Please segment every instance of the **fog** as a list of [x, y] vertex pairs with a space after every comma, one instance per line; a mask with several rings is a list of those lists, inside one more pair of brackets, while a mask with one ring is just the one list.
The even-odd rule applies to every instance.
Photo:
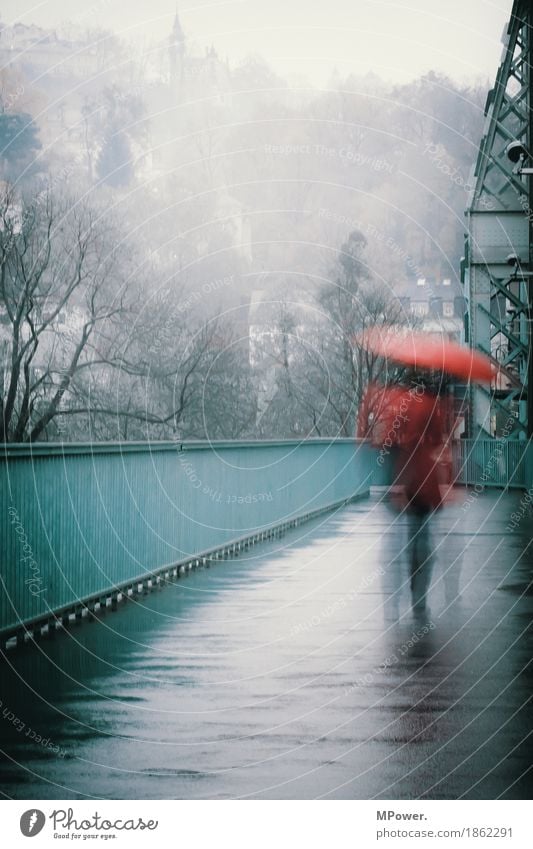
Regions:
[[460, 274], [465, 210], [482, 130], [485, 97], [501, 51], [500, 34], [509, 10], [508, 2], [459, 4], [362, 2], [325, 4], [193, 3], [178, 9], [167, 3], [128, 5], [97, 0], [91, 7], [79, 3], [3, 4], [0, 43], [0, 166], [2, 170], [1, 232], [4, 276], [0, 303], [4, 385], [3, 440], [250, 438], [354, 435], [359, 400], [383, 364], [360, 361], [355, 340], [362, 327], [379, 322], [432, 325], [459, 339], [464, 311]]
[[343, 74], [373, 71], [388, 79], [405, 81], [433, 69], [441, 71], [457, 79], [480, 76], [492, 78], [501, 52], [500, 38], [510, 13], [510, 3], [505, 0], [477, 0], [467, 3], [454, 0], [444, 5], [436, 0], [335, 0], [329, 3], [307, 3], [297, 0], [287, 4], [277, 0], [265, 4], [255, 0], [224, 0], [220, 1], [190, 0], [176, 4], [170, 0], [157, 0], [149, 4], [124, 0], [95, 0], [86, 4], [80, 0], [51, 0], [39, 3], [11, 0], [2, 4], [2, 18], [9, 25], [17, 21], [66, 30], [70, 27], [96, 26], [111, 30], [124, 38], [146, 41], [165, 38], [169, 31], [177, 8], [189, 39], [201, 46], [214, 42], [221, 54], [238, 63], [249, 53], [259, 53], [281, 73], [305, 76], [315, 84], [326, 85], [335, 66]]

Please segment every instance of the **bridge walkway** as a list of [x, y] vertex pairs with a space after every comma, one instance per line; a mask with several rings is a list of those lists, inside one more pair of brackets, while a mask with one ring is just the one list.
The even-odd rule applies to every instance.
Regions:
[[532, 520], [526, 513], [513, 532], [506, 528], [523, 495], [493, 491], [453, 505], [435, 519], [436, 557], [428, 621], [415, 621], [410, 611], [404, 546], [405, 524], [378, 495], [320, 517], [237, 558], [194, 573], [98, 617], [95, 621], [5, 655], [1, 710], [8, 712], [0, 723], [4, 796], [12, 798], [93, 798], [140, 798], [351, 798], [529, 798], [531, 790], [531, 634]]

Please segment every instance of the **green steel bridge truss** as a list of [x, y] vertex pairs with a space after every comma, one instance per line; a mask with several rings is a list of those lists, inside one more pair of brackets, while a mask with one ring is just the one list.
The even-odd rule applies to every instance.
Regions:
[[533, 260], [531, 232], [533, 217], [533, 182], [531, 84], [533, 5], [530, 0], [515, 0], [504, 40], [502, 59], [493, 89], [489, 92], [485, 108], [485, 126], [471, 183], [472, 190], [467, 211], [468, 228], [463, 277], [468, 308], [465, 332], [468, 342], [490, 356], [500, 369], [500, 377], [491, 390], [478, 387], [472, 388], [470, 435], [511, 436], [521, 438], [533, 434], [533, 393], [528, 394], [528, 384], [533, 385], [531, 330], [533, 280]]

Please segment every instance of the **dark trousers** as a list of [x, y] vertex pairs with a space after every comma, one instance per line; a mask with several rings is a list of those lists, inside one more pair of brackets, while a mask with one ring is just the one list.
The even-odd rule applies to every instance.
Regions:
[[424, 612], [426, 608], [426, 600], [431, 578], [433, 563], [433, 555], [430, 528], [431, 510], [414, 510], [408, 514], [408, 527], [409, 537], [408, 546], [410, 566], [410, 583], [413, 611], [418, 612]]

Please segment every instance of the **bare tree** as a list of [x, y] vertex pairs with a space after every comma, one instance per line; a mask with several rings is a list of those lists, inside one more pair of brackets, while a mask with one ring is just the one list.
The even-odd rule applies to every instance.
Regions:
[[3, 355], [0, 401], [0, 441], [21, 442], [60, 436], [79, 439], [192, 438], [234, 438], [249, 432], [256, 417], [247, 350], [236, 344], [230, 331], [215, 320], [192, 313], [178, 288], [158, 288], [157, 269], [138, 269], [134, 253], [110, 222], [87, 204], [56, 197], [52, 190], [45, 190], [29, 203], [6, 187], [0, 201], [0, 349]]
[[256, 436], [266, 438], [301, 438], [312, 434], [319, 435], [313, 415], [314, 404], [309, 407], [307, 393], [308, 389], [305, 371], [309, 364], [308, 348], [310, 344], [308, 336], [313, 336], [309, 317], [303, 309], [298, 320], [294, 311], [282, 300], [279, 307], [271, 311], [270, 320], [264, 323], [260, 332], [256, 330], [253, 347], [254, 355], [254, 380], [258, 397], [257, 410], [254, 432]]
[[65, 417], [85, 415], [91, 438], [147, 439], [236, 438], [250, 432], [255, 414], [254, 398], [247, 355], [243, 345], [236, 342], [230, 330], [222, 327], [217, 318], [205, 319], [184, 309], [182, 295], [179, 291], [163, 289], [156, 294], [147, 290], [128, 332], [123, 331], [119, 345], [115, 345], [113, 359], [108, 354], [105, 380], [102, 372], [79, 375], [71, 390], [77, 402], [64, 412]]
[[259, 422], [261, 436], [300, 436], [305, 435], [353, 437], [355, 433], [358, 411], [369, 383], [376, 381], [397, 382], [401, 376], [401, 370], [368, 351], [361, 344], [360, 337], [367, 328], [380, 324], [384, 326], [406, 324], [407, 318], [400, 303], [386, 288], [369, 279], [364, 258], [365, 239], [359, 232], [354, 231], [340, 249], [338, 261], [332, 271], [331, 281], [319, 291], [316, 310], [310, 310], [298, 321], [283, 309], [278, 317], [274, 338], [269, 344], [264, 358], [275, 376], [268, 405]]
[[0, 197], [0, 297], [3, 362], [0, 402], [0, 441], [33, 441], [44, 437], [51, 423], [69, 403], [72, 385], [84, 369], [102, 367], [109, 359], [109, 346], [101, 333], [104, 329], [111, 338], [110, 326], [123, 317], [126, 308], [124, 290], [120, 276], [125, 270], [123, 253], [114, 243], [114, 235], [107, 220], [105, 224], [86, 203], [74, 203], [65, 198], [57, 198], [49, 188], [30, 200], [19, 197], [7, 186]]

